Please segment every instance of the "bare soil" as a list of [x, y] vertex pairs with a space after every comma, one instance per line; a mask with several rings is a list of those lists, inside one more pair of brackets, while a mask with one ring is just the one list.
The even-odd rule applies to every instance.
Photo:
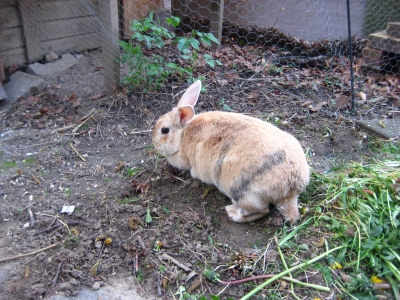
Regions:
[[[145, 298], [172, 299], [179, 286], [183, 286], [193, 294], [218, 294], [224, 287], [210, 282], [201, 275], [204, 268], [217, 269], [223, 279], [227, 281], [261, 273], [266, 268], [272, 270], [281, 263], [271, 238], [276, 232], [282, 230], [282, 219], [276, 212], [254, 223], [238, 224], [229, 220], [224, 209], [231, 201], [212, 187], [191, 179], [189, 174], [173, 168], [152, 149], [150, 132], [157, 118], [175, 105], [180, 96], [173, 96], [188, 86], [182, 82], [174, 82], [160, 92], [123, 92], [110, 96], [100, 95], [102, 82], [101, 51], [88, 52], [78, 65], [56, 78], [48, 78], [48, 90], [35, 98], [21, 99], [7, 112], [1, 112], [0, 139], [0, 260], [22, 254], [29, 254], [0, 264], [0, 299], [43, 299], [60, 292], [67, 296], [76, 295], [83, 286], [89, 287], [109, 285], [112, 279], [126, 280], [134, 276], [138, 291]], [[336, 90], [322, 79], [327, 74], [318, 73], [301, 79], [305, 84], [295, 82], [298, 70], [286, 67], [262, 80], [243, 64], [234, 71], [238, 76], [231, 76], [233, 69], [225, 66], [215, 72], [204, 69], [206, 91], [201, 94], [196, 112], [212, 110], [230, 110], [251, 115], [273, 123], [297, 137], [306, 151], [313, 172], [322, 172], [351, 160], [361, 161], [371, 156], [369, 137], [355, 129], [354, 120], [362, 118], [391, 117], [392, 103], [388, 100], [360, 107], [357, 115], [353, 117], [348, 106], [340, 110], [334, 107]], [[250, 291], [252, 284], [233, 285], [224, 290], [221, 297], [236, 299]], [[272, 290], [279, 290], [287, 299], [291, 299], [288, 287], [280, 283], [261, 293], [253, 299], [266, 299]], [[327, 299], [329, 295], [307, 289], [299, 289], [298, 294], [308, 299], [319, 297]], [[302, 243], [309, 245], [310, 251], [299, 253], [303, 258], [319, 252], [306, 237]], [[311, 282], [324, 284], [323, 276], [306, 274]], [[75, 210], [70, 214], [61, 214], [62, 207], [74, 204]], [[181, 266], [167, 260], [165, 254], [176, 259]], [[314, 204], [302, 197], [302, 206]], [[34, 253], [49, 246], [53, 248]]]

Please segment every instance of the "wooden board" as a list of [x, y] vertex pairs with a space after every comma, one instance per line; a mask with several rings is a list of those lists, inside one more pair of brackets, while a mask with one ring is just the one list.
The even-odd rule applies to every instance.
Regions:
[[27, 57], [29, 61], [35, 61], [39, 60], [50, 51], [54, 51], [60, 53], [64, 53], [68, 51], [79, 51], [101, 47], [101, 26], [97, 23], [99, 10], [99, 0], [82, 0], [78, 1], [60, 0], [47, 1], [43, 0], [19, 0], [19, 4], [26, 43]]
[[15, 64], [22, 64], [26, 62], [25, 44], [23, 38], [21, 22], [20, 16], [18, 11], [17, 0], [1, 0], [0, 3], [0, 57], [5, 67]]
[[124, 32], [123, 37], [128, 39], [132, 36], [132, 32], [130, 29], [130, 25], [132, 20], [139, 20], [145, 17], [152, 11], [158, 12], [164, 9], [164, 4], [163, 0], [122, 0], [123, 24], [123, 30]]

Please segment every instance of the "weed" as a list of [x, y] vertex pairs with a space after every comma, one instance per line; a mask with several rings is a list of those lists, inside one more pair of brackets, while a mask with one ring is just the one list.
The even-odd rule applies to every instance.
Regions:
[[125, 204], [137, 202], [141, 200], [141, 198], [137, 197], [139, 198], [129, 198], [128, 197], [118, 200], [117, 201], [122, 204]]
[[138, 172], [142, 170], [142, 168], [134, 167], [130, 168], [129, 166], [126, 170], [125, 168], [125, 173], [124, 175], [129, 178], [131, 178]]
[[12, 168], [16, 166], [16, 162], [12, 161], [6, 161], [2, 162], [2, 163], [0, 167], [0, 169], [4, 169], [3, 170]]
[[[123, 82], [131, 86], [149, 89], [157, 89], [165, 84], [166, 79], [173, 74], [178, 75], [181, 79], [188, 78], [188, 81], [194, 81], [193, 74], [196, 60], [199, 57], [200, 41], [210, 46], [212, 41], [218, 43], [218, 40], [210, 33], [202, 33], [197, 31], [193, 31], [191, 37], [178, 37], [154, 21], [154, 11], [147, 17], [142, 20], [133, 20], [130, 28], [133, 32], [132, 39], [133, 43], [129, 42], [121, 41], [119, 43], [123, 51], [120, 61], [122, 63], [126, 63], [130, 69], [128, 75], [124, 78]], [[164, 49], [166, 39], [170, 40], [178, 45], [178, 49], [182, 52], [182, 58], [189, 61], [190, 67], [182, 67], [172, 62], [168, 62], [160, 55], [154, 53], [153, 51], [151, 56], [147, 55], [147, 49]], [[213, 67], [217, 64], [222, 64], [217, 60], [213, 59], [210, 55], [204, 54], [203, 57], [206, 63]], [[180, 22], [180, 17], [166, 18], [167, 23], [176, 27]]]
[[37, 160], [33, 157], [30, 157], [26, 158], [23, 162], [27, 164], [31, 164], [35, 162]]

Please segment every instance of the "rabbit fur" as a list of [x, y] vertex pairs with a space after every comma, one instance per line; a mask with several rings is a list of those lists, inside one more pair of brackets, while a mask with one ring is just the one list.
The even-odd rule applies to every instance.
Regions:
[[165, 156], [171, 165], [180, 169], [189, 170], [192, 176], [206, 183], [215, 185], [218, 189], [232, 200], [232, 205], [225, 207], [230, 218], [236, 222], [246, 222], [258, 219], [266, 215], [269, 211], [270, 203], [274, 204], [280, 213], [293, 224], [299, 219], [298, 202], [298, 195], [305, 189], [309, 182], [309, 168], [300, 143], [291, 135], [264, 121], [241, 114], [235, 113], [215, 111], [207, 112], [195, 115], [194, 108], [200, 93], [201, 81], [197, 81], [188, 88], [172, 111], [160, 117], [156, 123], [152, 133], [152, 141], [156, 151]]

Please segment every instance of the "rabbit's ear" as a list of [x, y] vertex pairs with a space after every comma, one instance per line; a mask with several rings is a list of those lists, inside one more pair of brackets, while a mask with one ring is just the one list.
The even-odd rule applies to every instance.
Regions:
[[184, 125], [190, 122], [193, 118], [195, 114], [195, 112], [192, 106], [181, 106], [183, 107], [178, 107], [178, 110], [180, 118], [180, 122], [183, 126]]
[[198, 80], [191, 85], [189, 87], [186, 91], [182, 96], [177, 105], [178, 107], [180, 106], [184, 106], [189, 105], [193, 107], [196, 105], [199, 95], [201, 88], [201, 82], [202, 81]]

